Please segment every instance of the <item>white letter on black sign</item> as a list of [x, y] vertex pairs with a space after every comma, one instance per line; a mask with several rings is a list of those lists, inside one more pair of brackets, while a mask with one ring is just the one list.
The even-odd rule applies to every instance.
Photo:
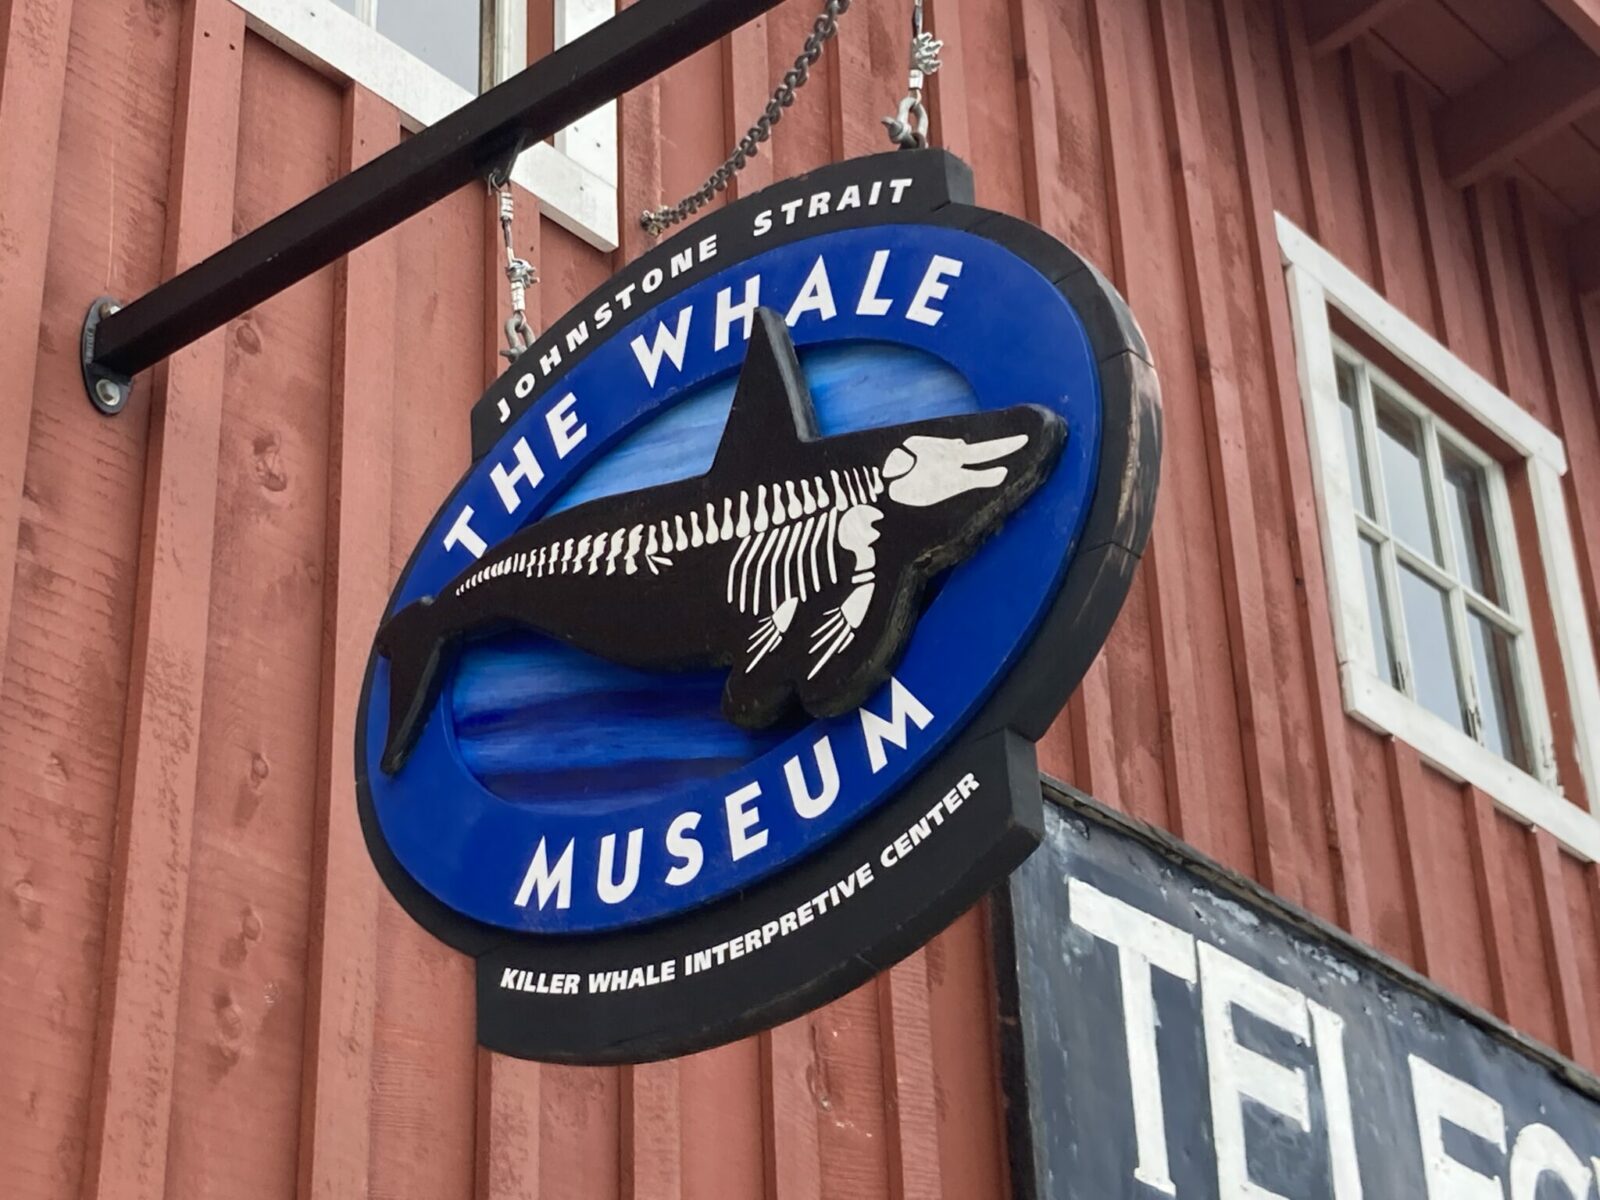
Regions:
[[1310, 1031], [1305, 999], [1299, 992], [1215, 948], [1204, 944], [1199, 946], [1203, 1020], [1220, 1200], [1287, 1200], [1280, 1194], [1250, 1181], [1245, 1141], [1242, 1102], [1247, 1098], [1290, 1118], [1304, 1130], [1310, 1130], [1309, 1090], [1304, 1074], [1238, 1044], [1232, 1009], [1239, 1007], [1309, 1043]]
[[1318, 1071], [1327, 1124], [1333, 1187], [1333, 1200], [1362, 1200], [1363, 1191], [1355, 1142], [1348, 1074], [1344, 1051], [1344, 1021], [1336, 1014], [1313, 1001], [1308, 1001], [1317, 1054]]
[[1589, 1171], [1564, 1139], [1554, 1130], [1544, 1124], [1532, 1124], [1523, 1129], [1516, 1139], [1511, 1155], [1510, 1168], [1510, 1184], [1511, 1200], [1537, 1200], [1540, 1181], [1546, 1174], [1557, 1178], [1575, 1200], [1587, 1200], [1593, 1180]]
[[1479, 1090], [1412, 1054], [1409, 1061], [1428, 1200], [1502, 1200], [1503, 1193], [1498, 1178], [1485, 1176], [1450, 1157], [1444, 1147], [1442, 1123], [1446, 1121], [1492, 1144], [1504, 1154], [1506, 1146], [1503, 1110], [1500, 1104]]
[[1157, 1018], [1152, 989], [1151, 964], [1192, 985], [1197, 980], [1194, 937], [1077, 879], [1068, 885], [1072, 921], [1096, 937], [1117, 947], [1138, 1163], [1134, 1172], [1135, 1179], [1170, 1196], [1178, 1193], [1170, 1171], [1164, 1107], [1156, 1043]]

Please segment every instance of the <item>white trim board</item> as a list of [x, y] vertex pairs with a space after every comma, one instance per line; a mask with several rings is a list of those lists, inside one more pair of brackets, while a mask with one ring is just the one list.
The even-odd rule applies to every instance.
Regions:
[[1353, 489], [1345, 457], [1328, 309], [1336, 308], [1404, 362], [1430, 386], [1466, 411], [1507, 447], [1527, 461], [1536, 530], [1537, 549], [1546, 580], [1576, 731], [1575, 757], [1592, 807], [1600, 808], [1600, 688], [1561, 477], [1568, 469], [1563, 443], [1553, 432], [1469, 367], [1279, 213], [1277, 228], [1292, 315], [1297, 367], [1307, 427], [1334, 636], [1345, 711], [1368, 726], [1408, 743], [1445, 775], [1474, 784], [1520, 821], [1549, 831], [1572, 852], [1588, 861], [1600, 861], [1600, 818], [1564, 798], [1558, 791], [1505, 761], [1389, 685], [1376, 673], [1354, 515]]
[[1286, 218], [1277, 213], [1277, 230], [1283, 262], [1301, 270], [1316, 280], [1330, 303], [1439, 391], [1453, 400], [1520, 456], [1541, 459], [1561, 475], [1568, 469], [1563, 442], [1538, 420], [1477, 373]]
[[[232, 0], [246, 15], [248, 28], [325, 75], [365, 87], [398, 110], [406, 127], [414, 132], [440, 120], [473, 99], [472, 94], [329, 0]], [[523, 152], [513, 173], [513, 181], [539, 200], [542, 212], [596, 249], [611, 252], [619, 246], [617, 186], [542, 141]]]

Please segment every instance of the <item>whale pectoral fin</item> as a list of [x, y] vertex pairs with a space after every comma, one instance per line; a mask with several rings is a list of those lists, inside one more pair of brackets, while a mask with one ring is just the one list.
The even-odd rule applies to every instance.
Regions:
[[922, 581], [913, 575], [886, 577], [880, 573], [875, 580], [861, 580], [835, 605], [830, 605], [807, 628], [797, 686], [798, 700], [808, 714], [817, 718], [835, 717], [859, 707], [888, 679], [904, 652], [915, 626]]
[[812, 633], [811, 655], [813, 664], [806, 678], [814, 679], [836, 655], [848, 650], [865, 622], [871, 603], [875, 587], [874, 582], [868, 581], [857, 586], [839, 606], [828, 610], [822, 622]]
[[791, 597], [778, 606], [776, 610], [760, 621], [750, 636], [746, 651], [745, 673], [751, 673], [774, 650], [780, 646], [793, 621], [799, 603], [796, 598]]
[[724, 688], [722, 704], [724, 715], [734, 724], [751, 729], [765, 728], [781, 718], [792, 704], [794, 690], [793, 671], [787, 663], [786, 636], [790, 633], [799, 605], [797, 598], [790, 597], [757, 623], [748, 638], [745, 649], [732, 665]]

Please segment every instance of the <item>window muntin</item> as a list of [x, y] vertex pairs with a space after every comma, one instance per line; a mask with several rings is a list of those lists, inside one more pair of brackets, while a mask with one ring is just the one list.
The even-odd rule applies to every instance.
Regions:
[[1549, 768], [1530, 753], [1532, 647], [1524, 601], [1507, 608], [1503, 555], [1515, 550], [1503, 473], [1495, 463], [1349, 345], [1333, 340], [1345, 448], [1360, 542], [1374, 668], [1379, 678], [1461, 732], [1529, 773], [1540, 774]]

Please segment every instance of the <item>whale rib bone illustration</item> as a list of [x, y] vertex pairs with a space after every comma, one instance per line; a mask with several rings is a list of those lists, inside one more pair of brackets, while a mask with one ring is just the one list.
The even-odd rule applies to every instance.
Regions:
[[782, 718], [796, 703], [815, 718], [837, 715], [858, 705], [885, 679], [910, 637], [927, 580], [964, 559], [1037, 489], [1053, 468], [1068, 432], [1057, 413], [1029, 404], [820, 437], [808, 388], [781, 316], [759, 308], [729, 415], [711, 469], [698, 477], [600, 498], [541, 519], [505, 541], [432, 597], [414, 602], [390, 616], [378, 631], [378, 651], [388, 660], [390, 710], [381, 768], [392, 774], [402, 767], [438, 698], [446, 672], [465, 639], [512, 629], [533, 630], [618, 664], [652, 671], [728, 667], [723, 714], [742, 728], [763, 728]]

